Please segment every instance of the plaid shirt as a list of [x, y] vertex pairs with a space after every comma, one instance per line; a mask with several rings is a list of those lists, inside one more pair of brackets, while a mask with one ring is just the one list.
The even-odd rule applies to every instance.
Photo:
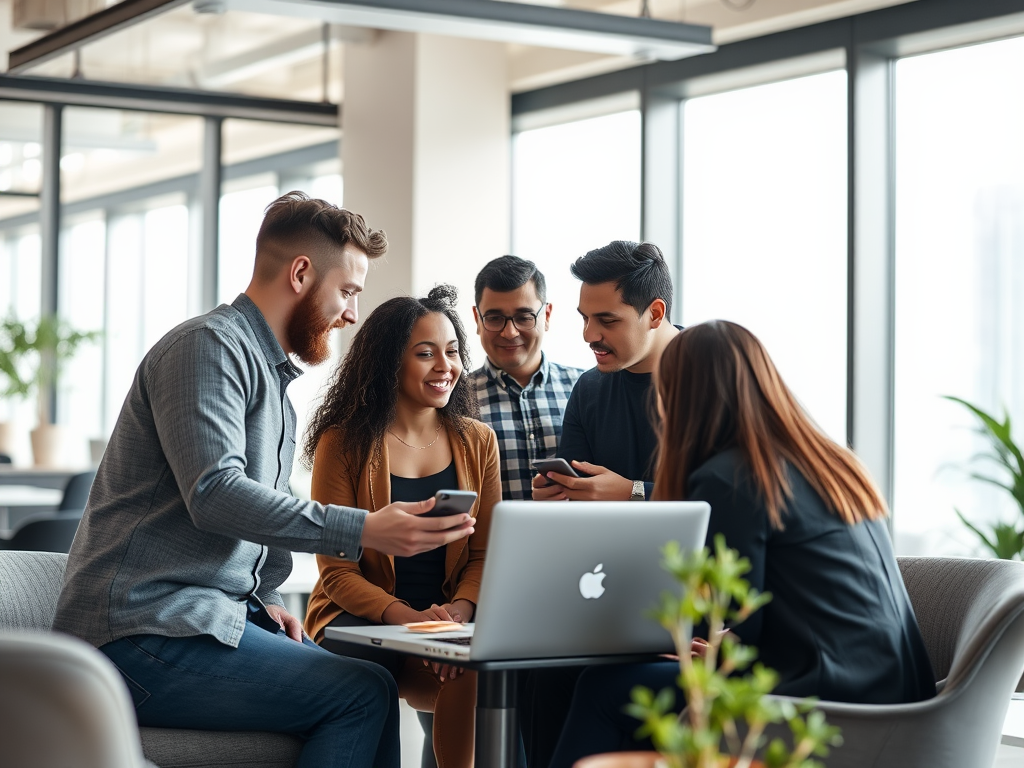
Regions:
[[541, 365], [525, 389], [503, 371], [493, 366], [490, 360], [470, 375], [470, 384], [476, 391], [481, 413], [480, 418], [494, 430], [497, 435], [501, 462], [502, 498], [506, 500], [532, 499], [532, 462], [555, 456], [561, 430], [564, 411], [571, 391], [583, 370], [551, 363], [543, 353]]

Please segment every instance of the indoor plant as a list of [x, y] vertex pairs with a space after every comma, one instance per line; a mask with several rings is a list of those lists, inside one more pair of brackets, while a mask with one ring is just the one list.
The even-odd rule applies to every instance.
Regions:
[[38, 424], [31, 434], [34, 458], [37, 465], [54, 465], [61, 438], [59, 429], [54, 425], [51, 404], [52, 393], [59, 382], [64, 364], [73, 357], [83, 343], [94, 341], [101, 333], [97, 331], [83, 332], [71, 328], [69, 324], [55, 315], [43, 315], [35, 324], [25, 323], [10, 317], [0, 325], [0, 369], [8, 380], [4, 396], [25, 397], [34, 391], [36, 395]]
[[[841, 743], [838, 729], [827, 724], [822, 713], [813, 709], [813, 699], [797, 704], [767, 696], [778, 682], [776, 673], [755, 662], [756, 649], [744, 646], [724, 627], [741, 622], [769, 601], [770, 595], [756, 592], [743, 577], [750, 569], [749, 561], [727, 547], [723, 536], [717, 535], [713, 557], [706, 548], [695, 554], [684, 553], [677, 542], [669, 542], [663, 549], [663, 565], [680, 584], [680, 594], [664, 593], [654, 616], [671, 633], [678, 655], [680, 672], [678, 682], [688, 704], [681, 714], [675, 714], [675, 689], [665, 689], [657, 693], [642, 687], [634, 688], [628, 712], [642, 721], [638, 736], [651, 738], [666, 768], [744, 768], [757, 764], [753, 757], [763, 746], [763, 764], [771, 768], [810, 768], [821, 764], [812, 758], [828, 754], [828, 746]], [[786, 722], [792, 735], [792, 747], [779, 737], [766, 744], [765, 730], [770, 724]], [[691, 653], [693, 626], [705, 622], [709, 641], [700, 655]]]
[[[1002, 489], [1011, 495], [1020, 513], [1016, 521], [1012, 523], [999, 522], [985, 526], [977, 526], [968, 521], [959, 509], [953, 508], [959, 518], [980, 540], [985, 547], [999, 559], [1021, 559], [1024, 554], [1024, 455], [1012, 438], [1010, 416], [1005, 411], [1002, 422], [966, 400], [952, 396], [944, 396], [948, 400], [961, 404], [977, 418], [979, 424], [976, 430], [989, 443], [989, 450], [972, 457], [971, 461], [982, 460], [992, 462], [1006, 473], [1006, 477], [1001, 479], [974, 472], [969, 477]], [[987, 534], [983, 527], [989, 528]]]
[[[0, 374], [2, 374], [0, 396], [13, 401], [19, 401], [28, 397], [32, 387], [31, 379], [25, 375], [26, 356], [32, 351], [28, 339], [28, 332], [24, 324], [11, 317], [0, 323]], [[0, 452], [9, 456], [13, 454], [14, 437], [12, 423], [3, 421], [0, 425]]]

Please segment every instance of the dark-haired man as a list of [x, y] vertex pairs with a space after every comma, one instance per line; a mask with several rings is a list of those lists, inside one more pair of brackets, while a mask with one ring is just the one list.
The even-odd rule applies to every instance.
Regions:
[[[645, 500], [651, 496], [657, 438], [649, 418], [652, 371], [668, 343], [679, 331], [669, 320], [673, 291], [671, 276], [660, 250], [654, 244], [615, 240], [578, 258], [570, 270], [582, 282], [578, 310], [584, 319], [584, 339], [595, 353], [596, 367], [580, 376], [567, 405], [557, 455], [570, 461], [585, 477], [574, 478], [556, 473], [534, 476], [532, 492], [535, 500]], [[546, 768], [554, 754], [581, 667], [532, 670], [525, 681], [521, 710], [530, 767]]]
[[491, 260], [476, 277], [474, 317], [481, 342], [487, 356], [484, 365], [471, 374], [470, 383], [475, 387], [483, 421], [496, 430], [501, 452], [502, 499], [527, 499], [531, 498], [532, 463], [555, 455], [561, 433], [563, 415], [570, 393], [583, 370], [558, 364], [548, 360], [542, 349], [545, 332], [549, 329], [552, 306], [546, 299], [546, 280], [533, 262], [509, 255]]
[[597, 366], [581, 376], [568, 403], [557, 455], [568, 460], [587, 477], [575, 478], [551, 473], [546, 477], [536, 475], [533, 482], [533, 498], [539, 500], [643, 500], [651, 496], [656, 435], [649, 418], [651, 374], [662, 352], [679, 330], [669, 320], [673, 289], [671, 276], [660, 249], [650, 243], [615, 241], [578, 258], [571, 268], [573, 275], [582, 281], [578, 310], [584, 319], [584, 339], [594, 352]]
[[285, 389], [301, 372], [288, 355], [315, 364], [328, 358], [330, 330], [354, 323], [369, 260], [386, 252], [384, 233], [370, 230], [359, 215], [293, 191], [268, 206], [257, 240], [254, 275], [246, 291], [232, 303], [181, 324], [158, 341], [141, 362], [100, 465], [83, 519], [69, 556], [53, 629], [79, 636], [99, 648], [121, 671], [134, 699], [140, 725], [211, 730], [277, 731], [298, 734], [306, 740], [298, 766], [399, 767], [397, 690], [393, 678], [380, 666], [334, 655], [304, 639], [299, 621], [285, 610], [277, 589], [291, 570], [290, 550], [318, 553], [356, 560], [364, 547], [410, 556], [472, 533], [469, 516], [417, 517], [434, 503], [392, 504], [369, 516], [366, 511], [299, 500], [290, 495], [288, 483], [295, 447], [295, 414]]

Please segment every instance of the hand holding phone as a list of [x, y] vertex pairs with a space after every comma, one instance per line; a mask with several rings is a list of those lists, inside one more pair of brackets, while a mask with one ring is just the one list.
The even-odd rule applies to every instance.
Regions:
[[443, 517], [458, 514], [469, 513], [477, 499], [477, 493], [473, 491], [451, 490], [440, 490], [434, 495], [435, 503], [433, 508], [422, 515], [424, 517]]
[[572, 477], [581, 477], [564, 458], [552, 458], [535, 461], [531, 464], [532, 468], [549, 480], [549, 484], [557, 484], [547, 476], [548, 471]]

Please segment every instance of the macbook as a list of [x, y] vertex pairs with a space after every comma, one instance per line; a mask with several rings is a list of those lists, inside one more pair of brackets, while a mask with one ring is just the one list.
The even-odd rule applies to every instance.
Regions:
[[660, 550], [667, 541], [677, 540], [685, 550], [695, 551], [703, 547], [711, 508], [704, 502], [552, 502], [508, 501], [495, 505], [475, 622], [457, 631], [420, 635], [401, 625], [326, 629], [329, 638], [424, 655], [452, 662], [461, 660], [482, 661], [645, 653], [673, 652], [673, 642], [667, 631], [648, 615], [663, 591], [680, 589], [672, 576], [661, 568]]

